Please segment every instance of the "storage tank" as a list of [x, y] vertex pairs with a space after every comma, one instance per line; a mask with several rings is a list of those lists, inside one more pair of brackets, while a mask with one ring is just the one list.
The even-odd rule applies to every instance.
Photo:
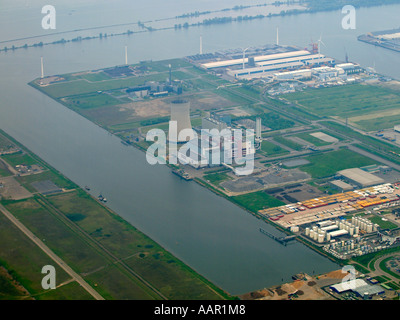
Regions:
[[310, 235], [310, 229], [308, 226], [305, 230], [305, 235], [308, 236]]
[[309, 235], [311, 239], [314, 239], [314, 232], [315, 234], [314, 230], [310, 230], [310, 231]]
[[323, 243], [324, 239], [324, 235], [322, 234], [318, 234], [318, 243]]

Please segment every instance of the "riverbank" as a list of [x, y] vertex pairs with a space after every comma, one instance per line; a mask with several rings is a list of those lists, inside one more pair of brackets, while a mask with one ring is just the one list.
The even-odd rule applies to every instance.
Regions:
[[[1, 203], [41, 239], [46, 239], [46, 244], [62, 258], [106, 299], [212, 299], [230, 299], [235, 298], [210, 282], [112, 211], [82, 189], [70, 182], [70, 186], [75, 188], [70, 192], [66, 191], [57, 194], [45, 195], [36, 192], [30, 197], [23, 200], [2, 199]], [[79, 298], [73, 282], [68, 282], [62, 289], [48, 292], [42, 289], [34, 271], [40, 267], [35, 260], [25, 262], [24, 258], [16, 259], [11, 253], [16, 244], [8, 239], [9, 233], [3, 233], [1, 243], [9, 243], [0, 256], [2, 265], [13, 270], [14, 280], [18, 280], [29, 292], [31, 296], [44, 299], [61, 298], [62, 293], [66, 299]], [[46, 166], [53, 174], [55, 179], [70, 181], [1, 130], [1, 135], [26, 152], [26, 155]], [[32, 189], [31, 184], [32, 179], [14, 177], [23, 187]], [[48, 175], [42, 177], [37, 173], [34, 180], [48, 179]], [[29, 257], [28, 251], [20, 257]], [[32, 251], [31, 246], [26, 246], [26, 250]], [[60, 277], [65, 282], [68, 278], [64, 276]], [[24, 246], [19, 249], [25, 251]]]

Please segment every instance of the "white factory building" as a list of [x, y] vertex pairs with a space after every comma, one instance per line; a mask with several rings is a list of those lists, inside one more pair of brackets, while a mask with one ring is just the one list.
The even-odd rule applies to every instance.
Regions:
[[[338, 78], [346, 79], [349, 74], [359, 73], [361, 69], [359, 66], [352, 63], [347, 63], [343, 64], [338, 64], [334, 67], [323, 66], [310, 69], [303, 69], [291, 71], [285, 71], [277, 73], [273, 73], [276, 80], [284, 81], [291, 80], [298, 80], [311, 78], [313, 76], [318, 77], [321, 81], [325, 81]], [[329, 62], [333, 62], [330, 59]], [[309, 63], [313, 61], [309, 61]]]
[[274, 76], [276, 80], [284, 81], [289, 80], [298, 80], [310, 78], [312, 77], [312, 71], [309, 69], [300, 69], [302, 70], [298, 70], [285, 72], [274, 73]]
[[[295, 51], [257, 56], [249, 58], [216, 61], [202, 64], [201, 67], [208, 70], [223, 68], [227, 68], [227, 74], [235, 78], [246, 79], [258, 78], [268, 76], [266, 75], [272, 76], [274, 72], [285, 70], [289, 70], [298, 69], [302, 67], [330, 63], [334, 63], [335, 60], [320, 54], [313, 54], [306, 50], [297, 50]], [[253, 65], [249, 67], [249, 60], [251, 60]]]
[[376, 295], [384, 294], [385, 292], [381, 286], [377, 285], [371, 285], [362, 279], [352, 279], [354, 280], [343, 281], [337, 284], [329, 286], [331, 289], [338, 293], [343, 293], [347, 291], [352, 291], [361, 297], [365, 299], [369, 299]]
[[347, 169], [339, 171], [338, 174], [347, 180], [364, 188], [367, 187], [381, 184], [385, 183], [383, 179], [377, 176], [363, 170], [359, 168], [350, 168], [352, 169]]
[[[292, 58], [294, 57], [298, 58], [299, 57], [311, 55], [310, 51], [304, 50], [299, 50], [295, 51], [273, 54], [258, 56], [254, 57], [254, 61], [256, 64], [256, 66], [260, 66], [263, 62], [271, 61], [276, 64], [279, 60]], [[225, 60], [206, 63], [202, 64], [201, 66], [206, 69], [211, 69], [231, 67], [239, 65], [243, 65], [243, 63], [247, 64], [249, 61], [248, 57], [244, 59], [239, 59]]]

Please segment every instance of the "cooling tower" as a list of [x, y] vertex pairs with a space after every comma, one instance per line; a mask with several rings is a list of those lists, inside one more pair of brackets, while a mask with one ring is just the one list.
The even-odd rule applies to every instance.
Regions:
[[191, 125], [190, 116], [190, 102], [183, 100], [175, 100], [170, 103], [170, 108], [171, 114], [170, 121], [177, 121], [177, 133], [171, 132], [172, 129], [170, 124], [168, 136], [168, 140], [172, 142], [185, 142], [191, 139], [188, 136], [180, 140], [179, 138], [179, 134], [182, 130], [187, 129], [192, 129]]

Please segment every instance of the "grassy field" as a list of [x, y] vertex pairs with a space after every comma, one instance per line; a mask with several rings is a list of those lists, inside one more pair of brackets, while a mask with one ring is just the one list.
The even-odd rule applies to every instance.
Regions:
[[318, 147], [321, 146], [323, 146], [331, 144], [332, 143], [326, 142], [311, 135], [310, 134], [309, 132], [304, 132], [295, 135], [293, 135], [312, 144]]
[[295, 150], [299, 151], [303, 149], [303, 146], [285, 137], [279, 136], [277, 136], [272, 139], [279, 143], [280, 143], [294, 150]]
[[393, 229], [398, 227], [397, 225], [389, 221], [386, 221], [382, 220], [382, 217], [375, 216], [368, 219], [373, 223], [376, 224], [378, 224], [381, 228], [386, 229]]
[[14, 145], [11, 141], [2, 135], [0, 133], [0, 149], [5, 149], [6, 151], [9, 147], [13, 147]]
[[291, 153], [287, 150], [269, 141], [262, 141], [261, 148], [262, 151], [266, 153], [267, 156], [275, 156], [288, 154]]
[[39, 174], [35, 174], [31, 175], [23, 176], [16, 177], [16, 180], [29, 191], [32, 192], [36, 192], [37, 190], [30, 185], [34, 182], [41, 181], [50, 180], [54, 183], [61, 188], [69, 189], [73, 189], [77, 187], [77, 185], [50, 169], [43, 172]]
[[398, 109], [400, 106], [400, 96], [399, 92], [384, 87], [362, 84], [350, 85], [326, 88], [311, 89], [298, 93], [293, 93], [285, 95], [283, 97], [292, 102], [296, 102], [310, 112], [319, 116], [337, 116], [342, 118], [358, 116], [365, 114], [379, 113], [379, 111], [391, 109]]
[[45, 292], [34, 295], [34, 298], [38, 300], [86, 300], [94, 300], [94, 298], [84, 289], [76, 282], [71, 282], [58, 287], [56, 290], [48, 290]]
[[338, 171], [350, 168], [353, 168], [376, 164], [376, 161], [373, 160], [349, 150], [345, 149], [340, 150], [311, 156], [304, 158], [310, 161], [310, 163], [300, 167], [302, 171], [309, 173], [313, 178], [321, 178], [331, 176], [335, 174]]
[[[0, 214], [0, 241], [1, 245], [0, 256], [0, 264], [6, 268], [11, 276], [25, 287], [33, 295], [39, 294], [45, 292], [41, 285], [43, 274], [41, 274], [42, 267], [46, 265], [53, 265], [56, 269], [56, 279], [59, 284], [71, 278], [61, 268], [28, 238], [18, 229], [2, 214]], [[15, 291], [9, 291], [10, 287], [3, 283], [2, 287], [7, 288], [7, 291], [0, 290], [3, 294], [7, 292], [12, 295]]]
[[230, 176], [227, 175], [227, 173], [211, 173], [203, 176], [204, 179], [213, 184], [217, 186], [222, 182], [227, 180], [231, 179]]
[[108, 94], [104, 93], [99, 93], [91, 93], [79, 95], [70, 96], [63, 101], [68, 104], [77, 108], [82, 109], [86, 109], [97, 108], [107, 106], [117, 105], [122, 103], [120, 100]]
[[110, 261], [89, 246], [85, 241], [56, 218], [43, 206], [33, 199], [29, 199], [25, 201], [6, 204], [6, 208], [11, 212], [26, 226], [36, 235], [41, 239], [45, 239], [46, 244], [78, 273], [87, 273], [92, 272], [98, 268], [106, 266]]
[[10, 165], [14, 167], [17, 165], [31, 165], [38, 164], [37, 160], [33, 158], [29, 155], [23, 152], [21, 152], [17, 153], [8, 155], [3, 155], [2, 158]]
[[4, 177], [12, 175], [12, 174], [5, 165], [1, 162], [0, 163], [0, 177]]
[[[84, 192], [79, 190], [74, 193], [64, 194], [48, 197], [52, 204], [103, 246], [117, 257], [125, 260], [129, 266], [170, 299], [181, 298], [200, 299], [205, 297], [209, 299], [220, 299], [221, 295], [217, 294], [212, 290], [221, 291], [216, 288], [209, 290], [214, 287], [149, 238], [117, 216], [102, 207]], [[102, 276], [98, 276], [96, 272], [90, 279], [100, 281], [107, 287], [111, 295], [121, 297], [123, 293], [118, 291], [118, 286], [112, 285], [116, 281], [126, 282], [121, 275], [119, 280], [112, 281], [109, 277], [106, 279]], [[101, 275], [110, 271], [110, 277], [116, 277], [115, 270], [109, 268], [102, 270]], [[132, 287], [132, 294], [135, 298], [138, 294], [136, 289]]]
[[267, 194], [263, 191], [257, 191], [259, 192], [250, 193], [242, 195], [236, 196], [231, 197], [231, 200], [236, 203], [250, 211], [256, 213], [260, 210], [265, 208], [276, 207], [280, 206], [285, 204], [285, 203]]
[[372, 119], [371, 119], [356, 121], [355, 122], [356, 125], [368, 132], [371, 131], [376, 131], [384, 129], [392, 128], [399, 123], [400, 123], [400, 115], [396, 115], [380, 117], [377, 114], [377, 116]]

